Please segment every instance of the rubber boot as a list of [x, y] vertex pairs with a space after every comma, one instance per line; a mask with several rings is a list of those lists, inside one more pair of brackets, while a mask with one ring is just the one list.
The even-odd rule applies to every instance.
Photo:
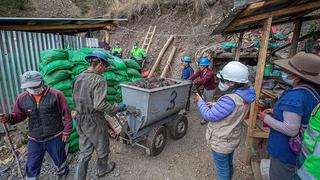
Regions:
[[109, 173], [113, 171], [115, 167], [115, 163], [111, 161], [109, 163], [108, 158], [108, 156], [107, 156], [103, 158], [98, 158], [97, 163], [98, 174], [97, 175], [98, 177], [102, 177]]
[[76, 172], [75, 176], [75, 180], [86, 180], [86, 178], [88, 166], [89, 161], [85, 161], [83, 160], [79, 162]]

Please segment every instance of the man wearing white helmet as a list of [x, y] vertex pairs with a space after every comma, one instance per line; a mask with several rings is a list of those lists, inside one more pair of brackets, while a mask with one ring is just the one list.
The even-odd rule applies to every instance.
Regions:
[[59, 179], [64, 179], [68, 171], [66, 160], [65, 143], [71, 132], [72, 126], [72, 117], [64, 94], [60, 91], [44, 86], [42, 75], [36, 71], [28, 71], [21, 76], [21, 88], [27, 90], [20, 94], [17, 99], [13, 108], [12, 113], [0, 115], [0, 122], [15, 124], [23, 121], [28, 118], [28, 125], [29, 129], [28, 136], [28, 157], [26, 165], [26, 179], [38, 179], [40, 174], [42, 162], [46, 151], [49, 154], [53, 160], [56, 166]]
[[206, 134], [207, 143], [211, 146], [212, 156], [217, 172], [218, 180], [228, 180], [232, 178], [233, 172], [233, 153], [240, 143], [242, 128], [241, 124], [249, 109], [249, 104], [253, 102], [256, 98], [254, 89], [247, 85], [249, 72], [247, 67], [241, 63], [236, 61], [231, 61], [216, 75], [220, 80], [218, 87], [221, 91], [230, 92], [220, 97], [218, 101], [213, 103], [207, 103], [197, 94], [197, 106], [204, 120], [208, 122], [208, 126]]

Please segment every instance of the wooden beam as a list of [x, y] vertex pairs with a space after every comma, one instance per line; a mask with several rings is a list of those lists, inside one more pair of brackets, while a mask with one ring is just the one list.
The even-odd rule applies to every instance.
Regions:
[[239, 61], [241, 52], [242, 41], [244, 32], [240, 32], [240, 35], [239, 35], [237, 47], [235, 52], [235, 56], [234, 60], [237, 61]]
[[320, 1], [318, 0], [314, 1], [302, 4], [292, 7], [285, 8], [269, 12], [261, 14], [248, 17], [241, 19], [237, 19], [231, 24], [226, 28], [226, 31], [232, 31], [235, 27], [247, 24], [251, 24], [262, 20], [270, 17], [287, 16], [291, 14], [299, 13], [304, 11], [313, 10], [320, 8]]
[[259, 2], [248, 5], [248, 7], [238, 16], [242, 18], [243, 17], [245, 17], [251, 14], [257, 10], [258, 9], [262, 7], [263, 7], [263, 5], [267, 2], [262, 1], [264, 2]]
[[149, 73], [147, 78], [151, 78], [153, 75], [153, 74], [158, 66], [163, 56], [163, 55], [172, 41], [173, 41], [174, 37], [175, 36], [170, 36], [170, 37], [165, 44], [161, 50], [153, 66], [152, 65], [152, 69], [150, 71], [150, 73]]
[[71, 30], [89, 29], [108, 29], [108, 28], [113, 25], [111, 24], [107, 23], [109, 24], [100, 24], [86, 25], [88, 24], [82, 25], [69, 24], [63, 25], [34, 25], [30, 26], [26, 25], [18, 26], [0, 26], [0, 30], [15, 31], [52, 31], [57, 30], [55, 31], [64, 30], [68, 30], [73, 31]]
[[293, 57], [296, 53], [297, 51], [297, 47], [299, 40], [301, 30], [302, 22], [301, 20], [297, 20], [295, 24], [293, 35], [291, 42], [291, 45], [289, 57]]
[[176, 52], [176, 48], [177, 49], [174, 45], [173, 47], [169, 57], [163, 70], [161, 74], [160, 78], [165, 78], [166, 75], [169, 69], [171, 63]]
[[252, 158], [252, 154], [253, 138], [252, 136], [254, 132], [254, 130], [256, 126], [256, 122], [258, 111], [258, 106], [261, 90], [263, 78], [265, 63], [267, 55], [268, 44], [269, 36], [271, 28], [272, 21], [272, 17], [267, 18], [269, 19], [264, 20], [263, 34], [262, 36], [261, 45], [259, 50], [259, 54], [255, 82], [256, 96], [256, 100], [255, 102], [251, 104], [249, 122], [249, 127], [247, 135], [247, 153], [246, 162], [249, 164]]

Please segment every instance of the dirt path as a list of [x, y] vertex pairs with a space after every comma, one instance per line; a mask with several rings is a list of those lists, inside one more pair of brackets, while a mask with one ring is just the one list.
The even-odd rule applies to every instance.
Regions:
[[[116, 171], [101, 179], [113, 179], [118, 180], [122, 179], [161, 180], [186, 180], [188, 179], [193, 180], [197, 179], [202, 180], [216, 179], [215, 178], [210, 151], [205, 142], [205, 132], [206, 126], [201, 126], [199, 122], [199, 117], [193, 104], [191, 108], [191, 111], [188, 116], [189, 124], [189, 128], [185, 137], [179, 140], [175, 140], [169, 139], [165, 148], [161, 154], [155, 157], [150, 157], [146, 156], [142, 148], [128, 146], [114, 140], [111, 141], [111, 159], [117, 163]], [[253, 179], [251, 168], [244, 163], [244, 142], [242, 142], [241, 147], [237, 149], [234, 158], [234, 164], [235, 170], [234, 179], [240, 180], [243, 179]], [[90, 163], [89, 173], [90, 175], [90, 179], [95, 179], [95, 155]], [[74, 163], [71, 166], [71, 172], [68, 179], [73, 179], [74, 169]]]

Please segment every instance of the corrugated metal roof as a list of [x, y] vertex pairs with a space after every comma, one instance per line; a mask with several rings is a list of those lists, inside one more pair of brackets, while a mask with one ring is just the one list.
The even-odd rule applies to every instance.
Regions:
[[[261, 16], [264, 14], [268, 14], [270, 15], [274, 12], [281, 12], [281, 13], [273, 17], [273, 24], [279, 24], [291, 22], [303, 17], [308, 14], [317, 9], [319, 9], [320, 5], [320, 0], [279, 0], [275, 1], [264, 1], [248, 4], [248, 6], [235, 9], [231, 10], [225, 19], [214, 29], [212, 34], [231, 33], [250, 30], [250, 29], [254, 29], [262, 27], [262, 19], [254, 21], [248, 21], [245, 23], [240, 23], [240, 25], [234, 25], [238, 22], [243, 22], [249, 19], [252, 19], [257, 16]], [[297, 8], [297, 7], [301, 8], [301, 6], [308, 5], [310, 6], [311, 2], [313, 4], [313, 8], [309, 8], [305, 11], [298, 11], [291, 13], [287, 12], [288, 8]], [[308, 20], [313, 19], [308, 17], [304, 20]]]
[[127, 19], [114, 19], [92, 18], [36, 18], [14, 17], [0, 17], [0, 30], [14, 30], [25, 31], [40, 32], [63, 33], [84, 32], [89, 30], [94, 30], [105, 29], [107, 25], [112, 25], [118, 21], [127, 21]]

